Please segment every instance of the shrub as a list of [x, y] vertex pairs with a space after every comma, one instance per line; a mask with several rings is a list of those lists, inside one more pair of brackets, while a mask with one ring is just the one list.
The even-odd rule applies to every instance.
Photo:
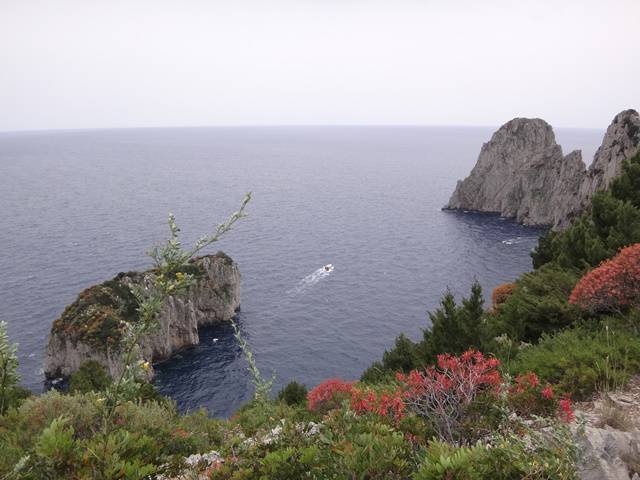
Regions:
[[542, 384], [537, 375], [533, 372], [529, 372], [518, 376], [514, 379], [514, 383], [509, 387], [507, 399], [509, 409], [522, 417], [534, 415], [539, 416], [551, 416], [558, 408], [558, 396], [554, 390], [553, 386], [549, 384]]
[[584, 399], [598, 389], [603, 390], [624, 385], [633, 374], [640, 370], [640, 339], [633, 331], [622, 328], [613, 329], [606, 326], [593, 330], [583, 327], [578, 327], [552, 335], [544, 335], [538, 344], [523, 350], [513, 362], [510, 369], [515, 375], [535, 370], [541, 382], [555, 384], [559, 393], [570, 393], [574, 399]]
[[568, 429], [560, 425], [553, 425], [544, 432], [540, 432], [521, 426], [519, 434], [509, 433], [495, 435], [487, 441], [468, 447], [461, 447], [438, 441], [429, 445], [419, 468], [413, 478], [415, 480], [441, 480], [445, 479], [466, 480], [527, 479], [567, 480], [577, 478], [577, 470], [578, 450]]
[[361, 380], [368, 383], [381, 383], [387, 380], [392, 380], [396, 371], [408, 372], [417, 367], [419, 363], [418, 358], [417, 344], [401, 333], [396, 339], [394, 347], [390, 350], [385, 351], [382, 358], [382, 362], [375, 362], [361, 375]]
[[17, 356], [17, 345], [9, 343], [7, 331], [7, 326], [6, 322], [0, 322], [0, 415], [4, 414], [8, 407], [12, 406], [15, 402], [15, 389], [19, 380], [17, 372], [18, 363]]
[[496, 391], [501, 383], [501, 377], [497, 368], [500, 362], [494, 358], [486, 358], [479, 352], [470, 350], [458, 357], [447, 354], [439, 355], [437, 368], [433, 366], [421, 371], [415, 370], [406, 375], [398, 374], [398, 378], [404, 391], [404, 400], [408, 408], [431, 424], [439, 438], [451, 442], [460, 441], [461, 426], [465, 419], [465, 415], [470, 407], [481, 393]]
[[431, 327], [423, 331], [423, 338], [420, 342], [415, 343], [402, 334], [396, 338], [395, 345], [391, 350], [385, 352], [381, 362], [376, 362], [362, 374], [361, 380], [370, 383], [380, 383], [392, 379], [394, 374], [399, 371], [406, 373], [416, 368], [432, 365], [436, 362], [437, 356], [442, 353], [460, 354], [471, 348], [479, 348], [481, 343], [484, 315], [484, 301], [481, 287], [478, 282], [474, 282], [471, 291], [471, 295], [467, 298], [463, 298], [461, 304], [457, 303], [452, 293], [448, 291], [442, 298], [438, 309], [428, 314], [431, 322]]
[[484, 315], [484, 302], [481, 285], [477, 281], [472, 285], [470, 297], [462, 299], [461, 305], [457, 305], [451, 292], [447, 292], [441, 301], [441, 307], [429, 315], [431, 322], [431, 330], [424, 330], [424, 340], [417, 348], [419, 359], [422, 365], [433, 364], [440, 353], [446, 353], [458, 355], [472, 348], [480, 348], [480, 333]]
[[622, 250], [612, 259], [604, 262], [598, 267], [592, 270], [582, 277], [573, 290], [569, 298], [570, 303], [592, 312], [615, 312], [627, 308], [640, 306], [640, 244], [635, 244]]
[[350, 398], [353, 386], [353, 382], [347, 382], [340, 379], [328, 379], [323, 382], [314, 388], [309, 392], [307, 397], [308, 403], [308, 408], [312, 411], [320, 413], [325, 413], [340, 406], [343, 401]]
[[112, 379], [104, 367], [96, 361], [90, 360], [82, 363], [79, 369], [71, 375], [69, 383], [69, 391], [72, 393], [85, 393], [93, 391], [96, 392], [103, 391], [111, 385]]
[[494, 309], [495, 309], [506, 301], [509, 296], [513, 293], [517, 286], [515, 283], [507, 283], [496, 286], [492, 293], [492, 305]]
[[386, 391], [376, 392], [370, 388], [366, 388], [354, 386], [351, 392], [351, 408], [356, 414], [360, 415], [370, 413], [374, 413], [381, 416], [391, 418], [398, 422], [403, 418], [405, 409], [402, 392], [398, 389]]
[[552, 264], [523, 275], [516, 282], [516, 287], [496, 312], [487, 316], [485, 350], [495, 350], [493, 338], [506, 334], [512, 340], [516, 342], [534, 342], [544, 333], [556, 331], [572, 324], [581, 318], [580, 309], [568, 303], [568, 297], [576, 283], [578, 278], [577, 274], [562, 269]]
[[306, 402], [307, 392], [306, 386], [295, 381], [291, 381], [278, 393], [278, 400], [282, 401], [291, 406], [296, 405], [302, 405]]

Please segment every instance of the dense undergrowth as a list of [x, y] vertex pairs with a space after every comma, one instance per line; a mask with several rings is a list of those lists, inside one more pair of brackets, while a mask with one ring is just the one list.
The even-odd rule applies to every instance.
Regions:
[[[0, 367], [9, 373], [0, 382], [0, 479], [89, 478], [199, 478], [185, 475], [185, 469], [213, 479], [518, 479], [575, 479], [579, 454], [569, 427], [575, 420], [571, 401], [589, 398], [593, 393], [621, 388], [640, 368], [640, 262], [637, 247], [621, 250], [640, 241], [640, 155], [624, 163], [623, 172], [607, 192], [597, 193], [591, 206], [565, 231], [545, 234], [533, 254], [534, 270], [495, 290], [488, 310], [479, 284], [474, 285], [468, 297], [459, 301], [446, 292], [438, 309], [430, 314], [422, 338], [415, 341], [401, 334], [392, 347], [356, 381], [330, 379], [310, 390], [294, 381], [272, 400], [252, 356], [248, 356], [259, 394], [228, 420], [211, 419], [206, 411], [180, 415], [172, 402], [140, 387], [135, 394], [111, 404], [110, 428], [104, 428], [105, 407], [114, 383], [98, 364], [88, 364], [72, 377], [70, 393], [51, 392], [25, 399], [16, 384], [14, 352], [0, 334]], [[190, 466], [184, 459], [191, 454], [217, 453]]]

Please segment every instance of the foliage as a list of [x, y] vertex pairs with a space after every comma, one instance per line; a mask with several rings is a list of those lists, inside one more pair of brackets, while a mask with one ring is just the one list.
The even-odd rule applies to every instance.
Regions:
[[369, 387], [362, 387], [354, 386], [351, 391], [351, 396], [350, 407], [356, 415], [374, 414], [393, 419], [396, 423], [400, 422], [405, 415], [405, 403], [402, 390], [397, 388], [377, 391]]
[[441, 301], [441, 307], [429, 315], [431, 322], [431, 330], [424, 330], [424, 339], [417, 349], [421, 365], [427, 365], [433, 363], [439, 354], [444, 352], [457, 355], [462, 353], [471, 348], [480, 348], [480, 333], [484, 311], [484, 302], [481, 285], [477, 281], [472, 285], [470, 298], [463, 298], [461, 304], [457, 305], [451, 292], [447, 292]]
[[547, 263], [554, 262], [563, 267], [583, 270], [596, 266], [604, 260], [613, 256], [623, 247], [640, 242], [640, 198], [637, 193], [640, 189], [640, 154], [623, 161], [621, 175], [612, 181], [609, 190], [597, 192], [592, 199], [591, 206], [568, 228], [563, 231], [551, 231], [540, 239], [538, 246], [532, 253], [534, 269]]
[[500, 285], [499, 285], [493, 290], [492, 295], [492, 307], [495, 309], [505, 302], [509, 296], [513, 293], [517, 286], [515, 283], [505, 283]]
[[569, 304], [567, 299], [577, 280], [577, 275], [570, 271], [562, 269], [552, 264], [543, 267], [533, 272], [523, 274], [516, 282], [516, 287], [496, 311], [487, 316], [485, 349], [491, 351], [495, 349], [494, 338], [505, 333], [514, 342], [534, 342], [544, 333], [556, 331], [574, 323], [581, 318], [579, 309]]
[[277, 395], [278, 400], [282, 401], [291, 406], [296, 405], [303, 405], [305, 404], [308, 392], [304, 385], [296, 381], [292, 381], [287, 384]]
[[428, 366], [435, 363], [439, 354], [443, 353], [460, 354], [471, 348], [480, 349], [483, 329], [484, 315], [482, 288], [478, 282], [474, 282], [471, 289], [471, 295], [458, 304], [450, 291], [446, 292], [441, 300], [439, 309], [428, 314], [431, 322], [431, 328], [423, 330], [423, 339], [417, 343], [413, 342], [403, 334], [397, 337], [394, 348], [385, 352], [381, 362], [376, 362], [362, 374], [361, 380], [370, 383], [377, 383], [387, 381], [393, 378], [394, 374], [399, 371], [406, 373], [416, 368]]
[[247, 369], [251, 375], [252, 380], [255, 389], [254, 394], [254, 399], [261, 402], [266, 402], [270, 397], [275, 376], [268, 380], [264, 379], [256, 363], [252, 352], [248, 344], [242, 335], [240, 329], [234, 320], [232, 318], [231, 323], [234, 330], [234, 336], [244, 355], [245, 359], [247, 362]]
[[326, 380], [311, 390], [307, 396], [309, 410], [321, 413], [325, 413], [340, 406], [343, 401], [350, 398], [353, 386], [353, 382], [347, 382], [341, 379], [334, 378]]
[[137, 302], [127, 282], [128, 279], [140, 280], [140, 275], [135, 272], [119, 273], [115, 278], [101, 284], [90, 287], [80, 293], [76, 301], [66, 307], [60, 318], [54, 321], [52, 331], [66, 341], [70, 341], [74, 344], [81, 341], [99, 350], [117, 349], [124, 333], [123, 326], [127, 323], [135, 323], [138, 319]]
[[75, 392], [86, 393], [91, 391], [98, 392], [106, 390], [112, 384], [112, 378], [101, 364], [92, 360], [90, 360], [82, 363], [79, 369], [71, 375], [69, 382], [69, 392]]
[[577, 448], [568, 429], [555, 425], [543, 432], [521, 427], [525, 433], [516, 434], [510, 431], [495, 435], [487, 443], [479, 443], [471, 447], [458, 447], [442, 442], [434, 442], [429, 445], [419, 470], [413, 478], [417, 480], [440, 480], [445, 479], [468, 480], [529, 479], [562, 480], [577, 479], [576, 464], [578, 457]]
[[518, 374], [535, 371], [542, 382], [555, 384], [559, 393], [570, 393], [574, 399], [585, 399], [595, 391], [624, 385], [633, 374], [640, 370], [640, 337], [632, 331], [619, 324], [614, 324], [614, 328], [609, 328], [605, 321], [605, 326], [593, 329], [582, 326], [567, 330], [554, 335], [545, 334], [537, 345], [532, 346], [522, 351], [511, 365], [511, 373]]
[[640, 307], [640, 244], [636, 244], [623, 249], [613, 258], [604, 262], [598, 267], [585, 274], [580, 280], [569, 297], [569, 303], [576, 305], [592, 312], [616, 312], [633, 307]]
[[7, 409], [15, 403], [16, 397], [20, 397], [16, 393], [16, 389], [19, 379], [17, 371], [18, 364], [17, 355], [17, 345], [9, 343], [7, 331], [7, 326], [6, 322], [0, 321], [0, 415], [4, 414]]
[[497, 368], [500, 362], [493, 358], [485, 358], [481, 352], [470, 350], [458, 357], [447, 354], [438, 355], [437, 368], [432, 366], [421, 371], [415, 370], [406, 375], [398, 374], [398, 379], [404, 392], [404, 401], [409, 409], [429, 422], [440, 438], [449, 442], [461, 441], [461, 426], [465, 419], [465, 415], [470, 407], [481, 393], [493, 391], [497, 391], [501, 383], [501, 377]]
[[400, 371], [407, 373], [418, 365], [418, 352], [417, 345], [402, 333], [396, 338], [394, 347], [390, 350], [384, 352], [381, 362], [376, 362], [363, 372], [360, 380], [370, 383], [380, 383], [386, 380], [393, 378], [395, 372]]

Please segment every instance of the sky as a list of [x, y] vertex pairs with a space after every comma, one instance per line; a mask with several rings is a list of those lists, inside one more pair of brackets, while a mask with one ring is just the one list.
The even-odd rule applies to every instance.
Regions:
[[640, 48], [637, 40], [640, 21], [640, 0], [386, 0], [41, 0], [0, 0], [0, 130], [176, 126], [254, 125], [499, 125], [516, 116], [543, 118], [556, 127], [606, 127], [616, 113], [627, 108], [640, 109]]

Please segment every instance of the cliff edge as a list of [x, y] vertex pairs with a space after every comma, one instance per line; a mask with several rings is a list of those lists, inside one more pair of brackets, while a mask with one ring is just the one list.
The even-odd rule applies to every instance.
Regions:
[[596, 191], [607, 187], [612, 178], [620, 173], [622, 161], [640, 152], [640, 117], [635, 110], [626, 110], [616, 115], [609, 127], [589, 169], [585, 168], [580, 151], [574, 151], [565, 156], [556, 142], [552, 127], [542, 119], [516, 118], [506, 123], [495, 132], [490, 141], [483, 145], [476, 164], [467, 178], [458, 183], [445, 209], [467, 210], [498, 213], [505, 217], [511, 217], [526, 225], [549, 225], [555, 228], [564, 228], [586, 206]]
[[[142, 280], [143, 274], [137, 272], [119, 273], [115, 278], [88, 288], [79, 294], [77, 299], [65, 309], [61, 316], [54, 321], [48, 340], [44, 370], [46, 378], [66, 377], [76, 371], [84, 361], [93, 360], [103, 365], [113, 377], [119, 373], [122, 367], [118, 348], [124, 321], [135, 321], [137, 316], [135, 299], [129, 290], [129, 285]], [[145, 337], [141, 343], [142, 352], [146, 359], [153, 362], [168, 358], [177, 350], [199, 343], [198, 327], [231, 319], [240, 308], [240, 273], [236, 263], [221, 251], [216, 254], [195, 258], [190, 267], [198, 280], [183, 297], [169, 297], [165, 302], [158, 318], [159, 330]]]

